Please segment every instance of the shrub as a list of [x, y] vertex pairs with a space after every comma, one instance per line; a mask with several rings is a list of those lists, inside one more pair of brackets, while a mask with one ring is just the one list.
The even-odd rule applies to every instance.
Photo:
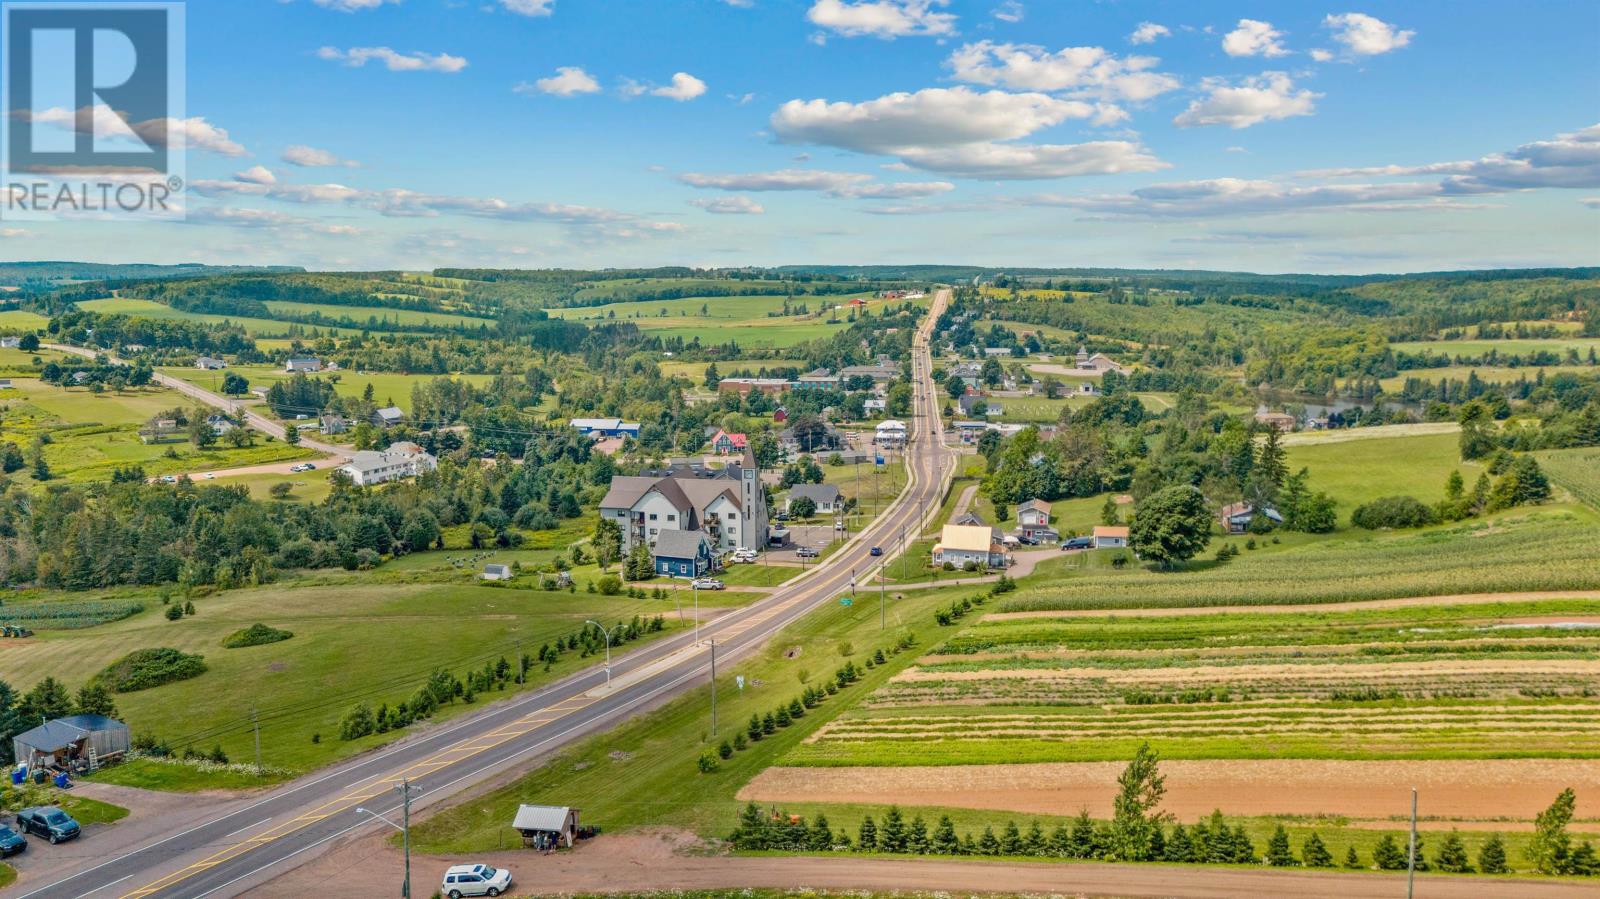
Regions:
[[274, 628], [258, 622], [247, 628], [236, 631], [224, 638], [221, 645], [225, 648], [240, 648], [268, 644], [289, 639], [294, 635], [290, 631]]
[[134, 651], [108, 666], [93, 677], [89, 683], [99, 685], [118, 693], [132, 692], [198, 676], [208, 670], [201, 655], [184, 653], [173, 648], [151, 648]]
[[621, 590], [622, 584], [621, 579], [614, 575], [605, 575], [600, 578], [597, 583], [598, 588], [601, 594], [609, 596], [617, 595]]
[[1411, 496], [1391, 496], [1377, 499], [1358, 507], [1352, 512], [1351, 521], [1353, 525], [1371, 530], [1387, 528], [1415, 528], [1437, 523], [1438, 516], [1435, 510]]
[[183, 609], [181, 605], [171, 605], [166, 610], [164, 614], [167, 620], [172, 621], [177, 621], [184, 617]]

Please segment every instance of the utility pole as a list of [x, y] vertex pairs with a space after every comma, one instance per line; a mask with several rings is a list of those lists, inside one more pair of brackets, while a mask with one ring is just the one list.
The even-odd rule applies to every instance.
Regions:
[[251, 714], [252, 726], [254, 734], [254, 742], [256, 765], [256, 773], [258, 777], [262, 776], [263, 772], [258, 715], [256, 709], [253, 708]]
[[710, 667], [711, 689], [711, 734], [714, 739], [717, 734], [716, 674], [716, 660], [715, 655], [716, 645], [714, 638], [710, 640]]
[[1412, 788], [1411, 818], [1408, 859], [1407, 899], [1414, 899], [1414, 876], [1416, 864], [1417, 834], [1417, 788]]
[[398, 788], [401, 792], [403, 798], [402, 827], [405, 862], [405, 870], [402, 894], [403, 899], [411, 899], [411, 867], [409, 833], [409, 816], [411, 800], [408, 777], [403, 777], [401, 783]]

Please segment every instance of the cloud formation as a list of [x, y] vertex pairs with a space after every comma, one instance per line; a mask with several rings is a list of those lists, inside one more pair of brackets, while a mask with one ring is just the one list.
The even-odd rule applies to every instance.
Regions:
[[816, 192], [839, 198], [860, 199], [905, 198], [930, 196], [954, 190], [954, 184], [947, 182], [877, 182], [871, 175], [862, 173], [798, 169], [785, 169], [775, 171], [748, 173], [684, 173], [677, 176], [677, 181], [695, 188], [752, 192]]
[[362, 67], [372, 60], [382, 64], [390, 71], [402, 72], [423, 71], [454, 74], [461, 71], [469, 64], [465, 58], [444, 53], [435, 54], [422, 51], [402, 53], [385, 46], [373, 47], [354, 47], [344, 50], [330, 46], [323, 46], [317, 52], [317, 56], [325, 60], [342, 62], [350, 67]]
[[742, 196], [705, 199], [692, 199], [688, 201], [689, 205], [699, 208], [711, 214], [728, 215], [759, 215], [765, 212], [765, 208], [748, 197]]
[[1283, 33], [1275, 29], [1270, 23], [1251, 19], [1240, 19], [1236, 28], [1225, 35], [1222, 44], [1225, 53], [1235, 57], [1262, 56], [1272, 58], [1286, 55], [1290, 52], [1281, 43]]
[[107, 104], [99, 103], [73, 111], [59, 106], [38, 111], [20, 110], [12, 115], [25, 118], [36, 124], [50, 125], [63, 130], [90, 135], [125, 136], [132, 134], [149, 146], [199, 150], [227, 157], [239, 157], [248, 155], [244, 147], [232, 139], [226, 130], [210, 123], [202, 116], [179, 119], [167, 117], [128, 123]]
[[515, 14], [528, 17], [543, 17], [552, 15], [554, 11], [555, 0], [499, 0], [501, 6], [508, 11]]
[[956, 15], [938, 11], [947, 5], [948, 0], [815, 0], [805, 17], [813, 24], [846, 37], [870, 36], [885, 39], [913, 36], [949, 36], [955, 33]]
[[706, 83], [698, 78], [686, 72], [678, 72], [673, 75], [669, 85], [658, 87], [649, 92], [654, 96], [661, 97], [680, 102], [692, 100], [704, 94], [707, 89]]
[[1137, 45], [1152, 43], [1159, 38], [1168, 37], [1171, 33], [1170, 29], [1163, 25], [1147, 21], [1140, 23], [1128, 38], [1129, 43]]
[[965, 45], [953, 53], [947, 62], [956, 79], [964, 82], [1029, 91], [1069, 92], [1079, 96], [1139, 102], [1177, 88], [1180, 82], [1172, 76], [1150, 70], [1160, 61], [1155, 57], [1143, 56], [1119, 57], [1100, 47], [1069, 47], [1052, 53], [1038, 45], [998, 43], [985, 40]]
[[516, 93], [525, 94], [541, 93], [564, 97], [569, 97], [600, 92], [601, 88], [597, 80], [581, 67], [573, 66], [558, 67], [556, 75], [538, 79], [531, 84], [524, 82], [513, 88]]
[[1201, 83], [1207, 94], [1191, 103], [1188, 108], [1174, 119], [1174, 123], [1182, 127], [1221, 125], [1236, 129], [1242, 129], [1262, 122], [1312, 114], [1315, 108], [1315, 100], [1322, 95], [1304, 89], [1296, 90], [1289, 75], [1283, 72], [1266, 72], [1250, 77], [1235, 85], [1223, 79], [1208, 79]]
[[1415, 35], [1415, 31], [1398, 29], [1394, 26], [1369, 15], [1354, 12], [1325, 16], [1323, 26], [1333, 31], [1332, 39], [1343, 45], [1349, 53], [1355, 56], [1369, 56], [1387, 53], [1407, 46]]
[[343, 159], [329, 151], [305, 145], [292, 145], [285, 148], [281, 155], [283, 161], [298, 167], [334, 167], [359, 168], [361, 163]]

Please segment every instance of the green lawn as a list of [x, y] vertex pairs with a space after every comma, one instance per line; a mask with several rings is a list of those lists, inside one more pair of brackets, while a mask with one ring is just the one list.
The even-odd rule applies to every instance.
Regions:
[[[252, 757], [249, 709], [261, 709], [263, 761], [280, 775], [310, 770], [395, 738], [396, 733], [348, 742], [338, 740], [338, 722], [360, 694], [374, 705], [408, 699], [431, 670], [442, 666], [460, 675], [502, 656], [515, 660], [519, 651], [536, 654], [540, 644], [579, 630], [586, 618], [612, 621], [664, 614], [670, 630], [679, 626], [672, 601], [476, 586], [469, 575], [456, 585], [400, 582], [406, 572], [382, 568], [366, 573], [323, 572], [303, 585], [292, 582], [196, 599], [197, 615], [174, 622], [165, 619], [157, 591], [143, 591], [147, 610], [123, 621], [84, 630], [42, 631], [27, 641], [8, 644], [0, 659], [0, 677], [22, 690], [49, 672], [76, 689], [87, 676], [136, 648], [167, 646], [203, 655], [210, 670], [197, 678], [115, 697], [118, 709], [136, 734], [153, 735], [178, 744], [191, 735], [216, 731], [197, 748], [208, 749], [217, 741], [234, 760]], [[222, 649], [221, 638], [256, 621], [292, 631], [288, 641], [241, 649]], [[571, 652], [548, 675], [536, 666], [530, 687], [591, 663]], [[212, 778], [161, 769], [148, 776], [200, 788], [215, 784]], [[705, 603], [749, 601], [754, 595], [720, 594]], [[459, 702], [440, 712], [444, 718], [464, 710]]]
[[146, 318], [181, 319], [211, 323], [230, 323], [242, 328], [253, 337], [280, 337], [289, 334], [293, 328], [305, 332], [335, 333], [346, 337], [361, 333], [359, 328], [300, 325], [293, 323], [264, 318], [187, 312], [150, 300], [117, 297], [102, 299], [77, 301], [76, 306], [85, 311], [107, 314], [122, 314]]
[[1524, 379], [1533, 382], [1541, 371], [1547, 377], [1562, 373], [1593, 373], [1597, 371], [1596, 367], [1587, 365], [1558, 365], [1546, 367], [1458, 366], [1407, 370], [1393, 377], [1383, 379], [1380, 383], [1384, 391], [1399, 391], [1410, 377], [1435, 382], [1447, 379], [1465, 381], [1470, 374], [1476, 374], [1480, 380], [1490, 383], [1509, 383]]
[[274, 313], [299, 317], [318, 313], [326, 318], [335, 320], [348, 319], [357, 327], [365, 326], [370, 318], [402, 326], [411, 325], [424, 325], [454, 327], [495, 327], [495, 320], [479, 317], [419, 310], [322, 304], [293, 301], [266, 301], [265, 305]]
[[1405, 342], [1397, 342], [1390, 345], [1394, 351], [1416, 353], [1425, 351], [1431, 354], [1445, 353], [1454, 356], [1478, 357], [1494, 351], [1502, 355], [1528, 355], [1540, 351], [1556, 353], [1564, 356], [1569, 350], [1576, 350], [1582, 358], [1592, 350], [1600, 352], [1600, 338], [1574, 338], [1479, 340], [1475, 339]]
[[[591, 322], [625, 320], [664, 338], [700, 339], [704, 343], [738, 342], [744, 348], [783, 348], [821, 338], [848, 326], [848, 311], [839, 311], [836, 322], [830, 323], [826, 314], [818, 314], [827, 306], [847, 304], [853, 296], [796, 297], [790, 308], [806, 305], [807, 315], [768, 316], [782, 311], [784, 296], [751, 295], [747, 296], [703, 297], [616, 303], [600, 306], [547, 309], [552, 317]], [[886, 306], [906, 302], [879, 300], [864, 292], [871, 314], [877, 314]], [[719, 363], [719, 368], [738, 368], [742, 363]]]
[[49, 321], [49, 317], [30, 311], [13, 309], [0, 311], [0, 329], [19, 331], [36, 331], [45, 327]]
[[[385, 404], [390, 401], [409, 412], [413, 387], [445, 376], [386, 372], [335, 371], [311, 375], [327, 381], [334, 381], [336, 394], [357, 399], [363, 395], [368, 385], [372, 385], [374, 401]], [[278, 366], [233, 366], [223, 371], [205, 371], [189, 366], [170, 366], [160, 368], [161, 372], [218, 393], [224, 374], [231, 372], [246, 378], [251, 387], [269, 387], [273, 384], [293, 377]], [[460, 374], [449, 376], [482, 387], [492, 381], [492, 376], [485, 374]]]
[[1327, 492], [1339, 501], [1339, 513], [1342, 524], [1356, 506], [1382, 496], [1409, 494], [1429, 503], [1443, 499], [1445, 482], [1452, 470], [1459, 470], [1469, 487], [1484, 469], [1475, 462], [1460, 462], [1458, 437], [1454, 432], [1334, 442], [1344, 432], [1332, 432], [1327, 441], [1317, 442], [1312, 434], [1306, 442], [1297, 442], [1285, 447], [1290, 472], [1309, 467], [1311, 488]]

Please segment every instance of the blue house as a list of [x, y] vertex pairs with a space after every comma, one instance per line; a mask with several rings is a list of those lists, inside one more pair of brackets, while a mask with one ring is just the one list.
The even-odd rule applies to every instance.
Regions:
[[699, 577], [711, 573], [714, 565], [713, 545], [709, 537], [701, 530], [688, 531], [672, 529], [661, 531], [653, 550], [656, 574], [677, 577]]

